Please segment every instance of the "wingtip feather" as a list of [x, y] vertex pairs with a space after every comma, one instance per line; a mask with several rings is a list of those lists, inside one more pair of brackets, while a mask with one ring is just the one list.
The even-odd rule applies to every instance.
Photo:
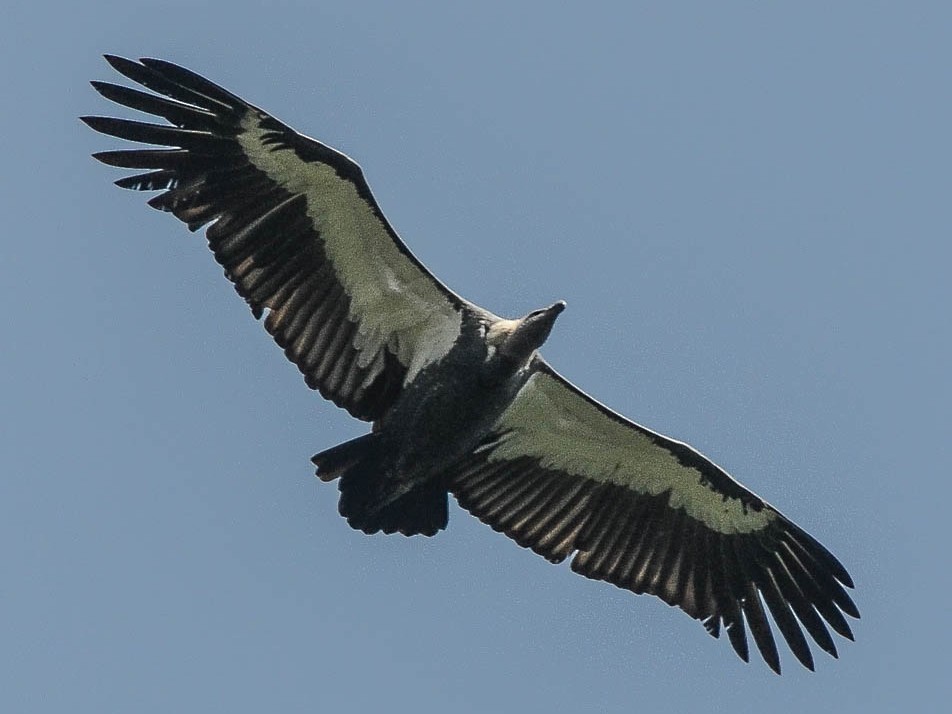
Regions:
[[110, 66], [121, 74], [128, 76], [125, 70], [131, 67], [132, 68], [141, 67], [136, 62], [127, 58], [111, 54], [103, 54], [104, 58]]

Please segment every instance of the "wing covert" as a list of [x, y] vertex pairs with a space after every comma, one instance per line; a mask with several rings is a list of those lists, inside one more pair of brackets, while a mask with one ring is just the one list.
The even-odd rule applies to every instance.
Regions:
[[739, 657], [749, 659], [745, 624], [767, 664], [779, 673], [779, 658], [766, 614], [767, 609], [797, 660], [812, 670], [812, 654], [803, 633], [804, 628], [821, 648], [836, 657], [836, 649], [827, 627], [852, 640], [852, 634], [844, 615], [860, 616], [843, 586], [853, 587], [851, 578], [836, 558], [812, 537], [691, 447], [639, 426], [590, 398], [536, 357], [531, 375], [489, 436], [453, 471], [451, 489], [461, 505], [486, 523], [555, 563], [575, 554], [570, 567], [578, 573], [636, 592], [653, 594], [700, 620], [715, 638], [723, 627]]
[[113, 102], [166, 119], [170, 126], [106, 117], [83, 117], [91, 128], [112, 136], [162, 147], [100, 152], [94, 156], [108, 165], [148, 171], [115, 182], [123, 188], [164, 191], [148, 202], [154, 208], [171, 212], [194, 231], [208, 224], [206, 236], [217, 261], [258, 319], [267, 311], [265, 327], [301, 371], [308, 385], [358, 418], [372, 420], [378, 417], [422, 367], [446, 354], [458, 336], [463, 310], [482, 312], [447, 289], [410, 253], [383, 215], [358, 165], [344, 154], [292, 130], [273, 117], [195, 73], [162, 60], [144, 59], [140, 63], [107, 55], [107, 61], [121, 74], [156, 93], [95, 81], [94, 88]]

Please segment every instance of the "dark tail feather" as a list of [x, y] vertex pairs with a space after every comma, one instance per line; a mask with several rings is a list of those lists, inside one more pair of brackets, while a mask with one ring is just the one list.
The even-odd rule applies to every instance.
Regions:
[[314, 456], [311, 461], [318, 467], [317, 474], [324, 482], [340, 478], [339, 489], [341, 493], [339, 511], [352, 527], [369, 534], [381, 531], [388, 534], [399, 532], [407, 536], [419, 534], [431, 536], [447, 526], [448, 518], [447, 490], [438, 484], [418, 486], [404, 493], [397, 492], [393, 483], [384, 478], [375, 434], [369, 434], [339, 445]]
[[371, 433], [343, 443], [322, 452], [312, 457], [312, 461], [317, 467], [316, 475], [324, 482], [329, 482], [345, 475], [351, 469], [361, 462], [376, 461], [375, 434]]

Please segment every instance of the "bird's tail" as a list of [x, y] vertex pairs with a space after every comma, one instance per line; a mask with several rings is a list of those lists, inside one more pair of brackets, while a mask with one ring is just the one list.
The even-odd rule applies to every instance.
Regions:
[[399, 532], [407, 536], [419, 534], [431, 536], [446, 527], [448, 520], [448, 504], [447, 491], [439, 484], [422, 484], [404, 492], [405, 485], [386, 478], [379, 440], [376, 434], [367, 434], [317, 454], [311, 460], [317, 467], [317, 474], [324, 482], [339, 479], [340, 500], [339, 511], [352, 527], [369, 534], [381, 531], [388, 534]]

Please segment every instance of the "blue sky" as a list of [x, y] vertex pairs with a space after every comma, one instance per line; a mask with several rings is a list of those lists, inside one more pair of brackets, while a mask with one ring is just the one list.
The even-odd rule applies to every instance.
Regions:
[[[587, 3], [584, 9], [556, 9], [551, 3], [481, 4], [478, 10], [433, 3], [93, 3], [12, 8], [1, 29], [4, 253], [0, 268], [6, 347], [0, 351], [5, 476], [0, 481], [0, 709], [33, 712], [303, 711], [486, 712], [537, 711], [936, 711], [948, 696], [950, 439], [949, 227], [952, 12], [945, 3]], [[748, 666], [681, 612], [547, 564], [453, 506], [450, 529], [434, 539], [363, 536], [336, 515], [336, 489], [313, 479], [309, 456], [366, 429], [310, 392], [221, 276], [200, 238], [109, 182], [121, 175], [88, 157], [116, 143], [81, 126], [77, 115], [113, 112], [86, 81], [116, 78], [101, 53], [162, 57], [190, 67], [359, 160], [385, 212], [418, 256], [453, 289], [500, 314], [517, 315], [560, 298], [569, 302], [544, 353], [563, 373], [622, 413], [701, 449], [829, 546], [853, 573], [862, 618], [837, 662], [819, 653], [817, 674], [802, 671], [786, 651], [781, 679], [759, 661]]]

